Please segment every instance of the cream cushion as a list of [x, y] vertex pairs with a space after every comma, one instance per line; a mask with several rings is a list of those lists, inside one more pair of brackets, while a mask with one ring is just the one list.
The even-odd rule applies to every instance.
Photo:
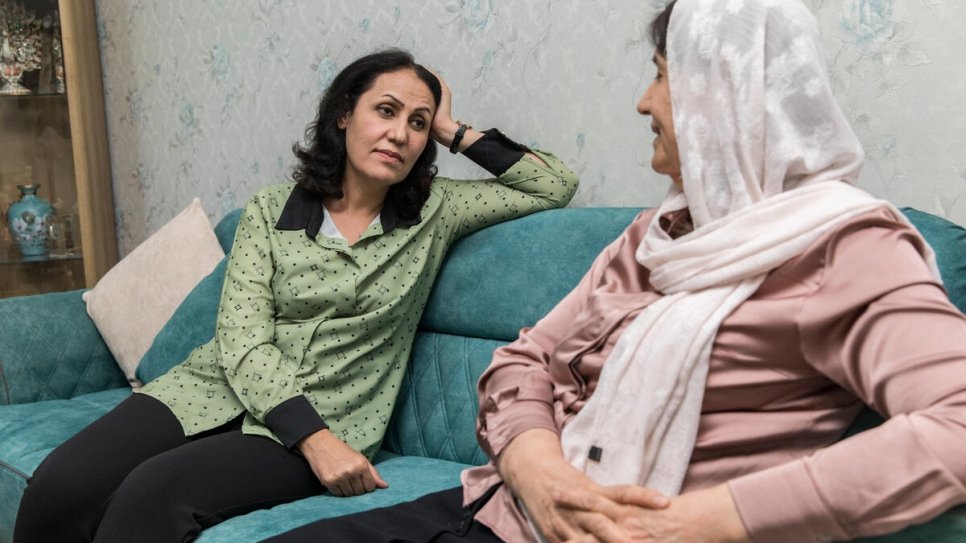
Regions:
[[223, 257], [224, 253], [198, 198], [195, 198], [185, 209], [132, 251], [109, 271], [94, 287], [83, 295], [87, 311], [117, 362], [132, 386], [140, 386], [134, 374], [138, 364], [151, 345], [158, 333], [194, 286], [210, 273]]

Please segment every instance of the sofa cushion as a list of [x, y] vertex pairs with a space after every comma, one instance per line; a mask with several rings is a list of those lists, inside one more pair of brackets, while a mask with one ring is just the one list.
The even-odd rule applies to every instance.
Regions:
[[[136, 376], [142, 383], [146, 383], [165, 373], [172, 367], [183, 361], [194, 348], [208, 342], [214, 335], [218, 305], [228, 259], [224, 257], [214, 269], [190, 292], [158, 334], [138, 365]], [[223, 217], [214, 229], [215, 234], [221, 246], [226, 253], [230, 251], [241, 213], [241, 209], [236, 209]]]
[[943, 218], [911, 208], [907, 207], [900, 209], [916, 227], [936, 252], [938, 264], [945, 288], [951, 300], [961, 311], [966, 312], [966, 229]]
[[218, 306], [227, 264], [226, 256], [188, 295], [158, 334], [138, 366], [136, 374], [141, 383], [146, 383], [165, 373], [172, 367], [183, 361], [193, 349], [208, 342], [214, 335]]
[[545, 211], [483, 229], [454, 244], [432, 290], [421, 324], [422, 329], [449, 334], [508, 341], [515, 339], [521, 327], [531, 326], [551, 309], [578, 283], [602, 249], [619, 236], [641, 210], [637, 208], [581, 208]]
[[87, 314], [81, 290], [3, 299], [0, 302], [0, 404], [9, 404], [68, 398], [100, 390], [124, 386], [126, 382], [106, 345]]
[[99, 280], [95, 287], [83, 295], [90, 315], [125, 375], [133, 385], [138, 383], [134, 371], [156, 336], [194, 286], [214, 268], [224, 255], [223, 251], [199, 200], [195, 198], [190, 205], [121, 260]]
[[[435, 284], [420, 325], [422, 329], [456, 335], [505, 340], [514, 340], [520, 328], [530, 326], [551, 309], [580, 279], [603, 247], [617, 238], [642, 208], [569, 208], [542, 212], [486, 228], [456, 243], [451, 249]], [[936, 250], [942, 275], [952, 302], [966, 313], [966, 229], [938, 216], [907, 207], [903, 212]]]
[[224, 252], [229, 253], [234, 241], [235, 236], [242, 211], [242, 209], [238, 208], [228, 213], [220, 219], [214, 230], [216, 236]]
[[477, 411], [476, 384], [480, 375], [490, 363], [493, 350], [506, 343], [501, 341], [472, 338], [428, 332], [417, 332], [411, 357], [383, 444], [384, 449], [396, 454], [433, 457], [461, 463], [477, 465], [485, 463], [487, 459], [479, 447], [475, 434], [475, 424]]
[[475, 426], [477, 409], [476, 382], [490, 362], [494, 349], [516, 338], [521, 328], [533, 325], [577, 284], [601, 250], [619, 236], [641, 210], [637, 208], [585, 208], [546, 211], [484, 229], [458, 242], [452, 247], [435, 284], [414, 343], [409, 364], [383, 445], [383, 449], [402, 455], [426, 456], [475, 465], [486, 463], [486, 457], [476, 441]]
[[21, 497], [28, 478], [50, 451], [111, 409], [131, 394], [131, 390], [125, 387], [84, 395], [68, 400], [53, 400], [33, 403], [0, 406], [0, 541], [11, 542], [14, 521]]
[[428, 493], [455, 487], [460, 484], [459, 473], [468, 466], [442, 460], [417, 457], [388, 457], [376, 458], [376, 466], [380, 474], [389, 484], [389, 488], [350, 498], [341, 498], [328, 495], [317, 496], [263, 510], [256, 511], [205, 530], [197, 541], [201, 543], [236, 543], [242, 541], [259, 541], [320, 519], [336, 517], [413, 500]]

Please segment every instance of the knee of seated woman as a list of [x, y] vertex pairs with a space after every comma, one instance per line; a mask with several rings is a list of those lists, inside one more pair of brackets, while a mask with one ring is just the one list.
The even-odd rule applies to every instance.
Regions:
[[[90, 474], [83, 469], [81, 465], [54, 457], [46, 460], [38, 467], [28, 482], [20, 501], [13, 537], [17, 541], [41, 541], [88, 540], [98, 521], [105, 497], [104, 490], [90, 483]], [[53, 525], [50, 519], [57, 519]]]
[[167, 503], [177, 504], [188, 498], [193, 494], [191, 477], [186, 470], [166, 460], [162, 454], [142, 463], [130, 472], [121, 483], [113, 495], [111, 500], [120, 499], [134, 506], [138, 505], [142, 500], [154, 508], [162, 507]]
[[73, 510], [76, 504], [81, 504], [91, 500], [91, 495], [94, 491], [91, 482], [91, 472], [76, 462], [72, 462], [63, 455], [57, 455], [55, 450], [35, 469], [33, 474], [28, 480], [21, 502], [21, 507], [34, 505], [52, 509]]

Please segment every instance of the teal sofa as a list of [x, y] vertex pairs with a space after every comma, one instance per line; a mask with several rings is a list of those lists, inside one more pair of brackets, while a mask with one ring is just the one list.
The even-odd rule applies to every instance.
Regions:
[[[233, 543], [256, 541], [314, 520], [407, 501], [430, 492], [458, 485], [461, 470], [486, 461], [475, 440], [476, 380], [490, 360], [493, 349], [515, 339], [521, 327], [533, 324], [575, 285], [601, 249], [618, 235], [640, 210], [628, 208], [585, 208], [547, 211], [485, 229], [454, 245], [441, 271], [417, 333], [409, 367], [376, 465], [391, 487], [351, 499], [319, 496], [238, 517], [203, 532], [201, 543]], [[0, 300], [0, 543], [10, 543], [17, 508], [30, 474], [53, 448], [131, 394], [108, 350], [88, 316], [78, 291]], [[156, 339], [138, 369], [141, 378], [148, 381], [185, 357], [191, 348], [211, 338], [224, 268], [223, 261], [187, 298]], [[936, 248], [951, 297], [961, 309], [966, 307], [966, 230], [928, 214], [906, 208], [905, 212]], [[928, 524], [875, 540], [882, 543], [911, 542], [949, 543], [966, 541], [966, 519], [954, 510]], [[240, 213], [234, 211], [221, 221], [215, 231], [227, 251]], [[877, 423], [874, 413], [866, 412], [851, 431], [859, 431]]]

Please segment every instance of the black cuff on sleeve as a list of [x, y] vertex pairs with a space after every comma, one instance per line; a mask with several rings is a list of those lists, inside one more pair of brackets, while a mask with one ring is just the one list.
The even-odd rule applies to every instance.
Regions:
[[282, 442], [286, 448], [291, 449], [304, 438], [317, 431], [328, 428], [328, 426], [316, 411], [306, 397], [300, 395], [284, 401], [269, 411], [265, 417], [265, 423]]
[[462, 152], [465, 156], [495, 176], [501, 175], [511, 166], [520, 160], [529, 149], [526, 147], [511, 140], [495, 128], [483, 132], [483, 136]]

